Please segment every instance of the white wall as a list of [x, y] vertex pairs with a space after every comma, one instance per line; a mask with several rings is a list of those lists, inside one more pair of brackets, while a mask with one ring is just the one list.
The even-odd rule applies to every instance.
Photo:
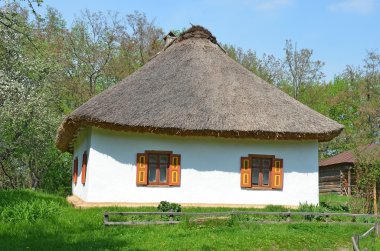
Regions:
[[[299, 202], [318, 203], [318, 141], [265, 141], [242, 139], [228, 139], [209, 137], [186, 137], [119, 132], [95, 128], [91, 129], [91, 140], [84, 141], [78, 149], [81, 154], [89, 141], [91, 146], [88, 165], [86, 190], [82, 191], [74, 189], [73, 193], [88, 202], [129, 202], [140, 203], [159, 202], [163, 200], [180, 203], [246, 204], [259, 205], [271, 204], [299, 206]], [[166, 150], [181, 155], [181, 187], [136, 187], [136, 154], [146, 150]], [[240, 188], [240, 158], [249, 154], [269, 154], [284, 159], [284, 185], [282, 191], [268, 190], [249, 190]]]

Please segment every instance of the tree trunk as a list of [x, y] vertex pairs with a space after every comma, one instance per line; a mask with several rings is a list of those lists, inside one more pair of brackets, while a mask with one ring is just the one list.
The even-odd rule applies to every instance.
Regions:
[[374, 182], [373, 191], [373, 205], [374, 213], [377, 217], [378, 212], [377, 205], [377, 188], [376, 181]]

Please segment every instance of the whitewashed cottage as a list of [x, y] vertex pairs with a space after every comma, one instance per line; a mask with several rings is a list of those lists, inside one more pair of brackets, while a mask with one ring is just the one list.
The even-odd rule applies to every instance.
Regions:
[[73, 153], [73, 176], [72, 193], [85, 202], [101, 202], [126, 203], [132, 205], [155, 205], [163, 200], [187, 205], [232, 206], [261, 206], [271, 204], [297, 207], [301, 202], [318, 203], [318, 142], [331, 140], [341, 132], [342, 125], [314, 111], [258, 77], [230, 58], [209, 31], [199, 26], [193, 26], [177, 38], [170, 36], [170, 41], [163, 50], [140, 69], [115, 86], [101, 93], [82, 105], [65, 119], [59, 129], [56, 142], [59, 150]]

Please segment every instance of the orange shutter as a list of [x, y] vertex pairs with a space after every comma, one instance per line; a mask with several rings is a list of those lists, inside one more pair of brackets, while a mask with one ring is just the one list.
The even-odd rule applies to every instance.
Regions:
[[85, 185], [86, 179], [87, 163], [87, 153], [86, 150], [83, 154], [82, 163], [81, 180], [82, 184]]
[[169, 181], [169, 185], [172, 186], [180, 186], [181, 172], [181, 156], [177, 154], [171, 154], [170, 156], [169, 175], [168, 174]]
[[272, 188], [282, 190], [283, 186], [283, 160], [281, 159], [274, 159], [274, 165], [272, 168]]
[[241, 187], [244, 188], [248, 188], [252, 187], [252, 181], [251, 183], [252, 175], [252, 171], [250, 163], [250, 158], [246, 157], [241, 157]]
[[147, 185], [148, 168], [147, 163], [147, 158], [146, 154], [137, 154], [137, 158], [136, 177], [136, 185]]
[[78, 169], [78, 158], [76, 157], [74, 161], [73, 177], [73, 182], [76, 186], [77, 183]]

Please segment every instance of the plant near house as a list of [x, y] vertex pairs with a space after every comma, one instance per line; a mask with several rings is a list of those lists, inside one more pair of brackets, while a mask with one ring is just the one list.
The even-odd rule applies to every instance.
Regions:
[[170, 212], [172, 209], [172, 212], [182, 212], [181, 205], [176, 203], [171, 203], [167, 201], [161, 201], [157, 208], [159, 211], [164, 212]]
[[[357, 159], [357, 163], [355, 165], [356, 173], [358, 178], [356, 186], [357, 194], [356, 205], [359, 206], [356, 210], [362, 211], [366, 213], [373, 213], [378, 214], [378, 200], [377, 202], [378, 195], [380, 175], [380, 147], [375, 143], [371, 144], [366, 144], [366, 147], [361, 147], [361, 150], [356, 150], [355, 153]], [[364, 201], [361, 199], [364, 198]]]
[[[181, 205], [176, 203], [171, 203], [167, 201], [161, 201], [157, 207], [158, 211], [165, 212], [181, 212], [182, 210]], [[161, 218], [164, 219], [169, 219], [169, 215], [162, 215]], [[179, 220], [179, 216], [175, 216], [177, 217], [174, 217], [174, 220]]]

